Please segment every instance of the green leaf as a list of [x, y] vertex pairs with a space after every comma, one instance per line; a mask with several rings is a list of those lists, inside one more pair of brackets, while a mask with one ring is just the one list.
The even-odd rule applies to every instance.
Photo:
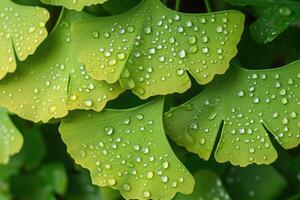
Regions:
[[165, 114], [165, 122], [169, 135], [176, 143], [185, 147], [190, 151], [198, 154], [201, 158], [205, 159], [209, 158], [213, 148], [221, 122], [223, 122], [221, 133], [221, 137], [215, 153], [215, 157], [218, 162], [224, 162], [229, 161], [234, 165], [246, 166], [251, 163], [263, 164], [271, 164], [277, 157], [277, 153], [273, 146], [267, 133], [267, 129], [274, 136], [281, 146], [287, 149], [296, 147], [300, 142], [300, 114], [299, 110], [300, 102], [300, 87], [299, 83], [300, 77], [299, 68], [300, 62], [298, 61], [286, 66], [270, 70], [250, 70], [234, 67], [226, 75], [219, 77], [209, 85], [198, 95], [186, 103]]
[[234, 199], [253, 200], [272, 200], [277, 199], [287, 184], [285, 180], [273, 167], [269, 166], [258, 166], [252, 165], [246, 168], [232, 167], [226, 175], [225, 180], [226, 185], [228, 190]]
[[219, 178], [217, 174], [210, 170], [201, 170], [194, 174], [193, 175], [196, 181], [195, 188], [192, 194], [188, 195], [177, 194], [174, 200], [207, 200], [212, 199], [225, 200], [229, 200], [231, 199], [229, 195], [224, 188], [220, 178]]
[[143, 99], [159, 94], [167, 94], [177, 92], [181, 93], [185, 91], [192, 85], [187, 71], [201, 84], [205, 84], [211, 81], [215, 74], [223, 74], [229, 66], [230, 59], [236, 55], [237, 51], [236, 46], [240, 38], [243, 28], [244, 17], [239, 11], [227, 11], [205, 14], [189, 14], [181, 13], [171, 10], [163, 5], [159, 0], [144, 0], [126, 13], [116, 16], [99, 18], [91, 20], [86, 20], [76, 24], [73, 29], [76, 41], [83, 43], [87, 45], [77, 45], [78, 60], [85, 64], [88, 72], [92, 77], [98, 80], [104, 80], [110, 83], [114, 83], [120, 80], [121, 85], [128, 89], [132, 89], [133, 92]]
[[0, 164], [7, 164], [10, 156], [15, 154], [19, 152], [23, 144], [23, 138], [21, 134], [17, 128], [14, 125], [10, 119], [6, 110], [5, 109], [0, 107]]
[[0, 3], [0, 70], [0, 79], [6, 76], [7, 73], [13, 73], [16, 69], [16, 61], [15, 54], [21, 62], [26, 59], [30, 55], [34, 53], [36, 49], [40, 44], [47, 36], [47, 31], [45, 25], [49, 18], [49, 14], [47, 10], [39, 7], [23, 6], [14, 3], [10, 0], [1, 0]]
[[42, 177], [46, 180], [48, 184], [51, 188], [51, 192], [52, 191], [62, 196], [66, 193], [67, 188], [68, 178], [64, 166], [58, 163], [53, 163], [51, 164], [45, 165], [39, 172]]
[[34, 56], [19, 64], [19, 68], [13, 76], [8, 76], [0, 82], [0, 105], [2, 105], [23, 118], [31, 120], [35, 122], [41, 121], [46, 122], [53, 118], [60, 118], [66, 116], [69, 110], [78, 109], [93, 109], [100, 112], [108, 101], [115, 98], [123, 91], [117, 83], [110, 85], [103, 81], [95, 81], [88, 76], [83, 65], [77, 62], [76, 56], [74, 54], [74, 42], [70, 30], [74, 23], [85, 18], [93, 18], [92, 16], [82, 13], [64, 10], [55, 29], [41, 46]]
[[76, 9], [74, 10], [80, 11], [85, 7], [83, 6], [88, 6], [100, 3], [103, 3], [107, 1], [108, 0], [41, 0], [43, 3], [48, 4], [54, 5], [63, 6], [69, 9]]
[[11, 191], [14, 197], [21, 200], [39, 200], [43, 199], [48, 200], [54, 200], [56, 199], [54, 195], [50, 189], [47, 185], [44, 179], [43, 180], [41, 176], [39, 176], [35, 173], [36, 174], [19, 174], [11, 178]]
[[78, 164], [90, 170], [92, 178], [94, 184], [101, 186], [109, 186], [120, 191], [123, 196], [128, 199], [171, 199], [178, 192], [187, 194], [192, 192], [194, 184], [194, 179], [176, 157], [171, 148], [164, 133], [162, 121], [163, 104], [163, 100], [161, 99], [142, 106], [125, 110], [105, 110], [99, 113], [93, 112], [73, 112], [66, 118], [62, 122], [60, 129], [62, 138], [67, 145], [69, 152]]
[[21, 200], [55, 200], [55, 194], [63, 195], [65, 193], [67, 185], [67, 175], [64, 166], [58, 164], [52, 163], [50, 164], [43, 165], [41, 169], [28, 174], [21, 173], [11, 177], [11, 191], [14, 197]]
[[293, 25], [300, 20], [300, 5], [299, 1], [295, 0], [275, 0], [271, 1], [267, 0], [254, 0], [250, 1], [246, 0], [225, 0], [234, 5], [239, 5], [246, 6], [244, 5], [254, 6], [255, 8], [259, 8], [262, 14], [259, 17], [250, 27], [252, 35], [255, 40], [260, 43], [267, 43], [273, 41], [277, 37], [284, 31], [289, 27]]

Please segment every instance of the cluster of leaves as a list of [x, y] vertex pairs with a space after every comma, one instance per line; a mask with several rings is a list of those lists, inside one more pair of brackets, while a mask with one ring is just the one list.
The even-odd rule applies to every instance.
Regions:
[[[299, 149], [293, 154], [282, 149], [296, 148], [300, 142], [300, 61], [296, 61], [300, 53], [296, 45], [298, 30], [297, 24], [299, 3], [293, 0], [277, 1], [259, 1], [229, 0], [210, 2], [218, 12], [211, 12], [209, 2], [205, 1], [208, 13], [190, 14], [173, 10], [159, 0], [77, 0], [73, 1], [59, 0], [31, 0], [25, 3], [21, 1], [1, 0], [0, 5], [0, 99], [0, 121], [0, 163], [6, 164], [0, 177], [0, 194], [5, 199], [15, 198], [20, 199], [100, 199], [173, 199], [231, 199], [269, 199], [289, 197], [300, 192], [299, 183]], [[56, 146], [62, 146], [55, 137], [43, 138], [41, 132], [56, 132], [58, 122], [61, 137], [68, 149], [52, 150]], [[70, 158], [56, 159], [64, 151], [68, 151], [76, 163], [89, 170], [92, 183], [101, 187], [91, 186], [88, 174], [73, 164]], [[53, 124], [45, 126], [38, 126], [17, 118], [14, 126], [9, 116], [9, 112], [27, 120]], [[246, 10], [248, 18], [257, 17], [256, 21], [252, 23], [247, 20], [243, 37], [245, 16], [239, 11], [233, 10], [229, 5], [240, 6], [234, 8]], [[251, 164], [272, 164], [272, 166], [247, 166]], [[176, 0], [176, 9], [180, 9], [180, 1]], [[267, 193], [266, 184], [274, 189]], [[9, 161], [9, 157], [22, 150], [18, 154]], [[283, 66], [272, 69], [278, 63]], [[78, 189], [84, 185], [85, 190]]]
[[[98, 187], [92, 184], [90, 176], [88, 172], [75, 164], [67, 153], [65, 144], [61, 140], [58, 130], [57, 124], [41, 125], [36, 125], [12, 115], [13, 122], [17, 125], [24, 139], [24, 146], [20, 153], [12, 156], [8, 164], [0, 166], [0, 200], [7, 200], [17, 199], [22, 200], [53, 200], [57, 199], [68, 200], [120, 200], [124, 199], [118, 191], [103, 187]], [[171, 143], [175, 153], [180, 160], [193, 175], [195, 182], [194, 192], [189, 195], [177, 194], [174, 199], [179, 200], [192, 199], [190, 200], [207, 199], [221, 199], [228, 200], [232, 199], [259, 200], [267, 200], [278, 199], [295, 200], [299, 198], [300, 186], [300, 162], [299, 151], [289, 152], [280, 149], [279, 158], [276, 162], [269, 166], [257, 166], [253, 165], [243, 168], [233, 166], [227, 163], [225, 164], [216, 163], [212, 158], [208, 161], [204, 161], [197, 156]]]

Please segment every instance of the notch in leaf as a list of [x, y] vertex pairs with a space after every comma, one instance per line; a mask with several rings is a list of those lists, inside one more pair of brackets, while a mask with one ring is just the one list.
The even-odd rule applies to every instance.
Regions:
[[268, 70], [250, 70], [234, 67], [224, 76], [219, 77], [205, 88], [204, 91], [189, 101], [165, 114], [165, 122], [170, 138], [180, 145], [185, 147], [190, 151], [196, 153], [202, 158], [207, 160], [210, 156], [222, 121], [224, 122], [222, 127], [220, 140], [215, 153], [215, 157], [218, 162], [224, 162], [229, 161], [234, 165], [245, 166], [252, 163], [261, 164], [271, 164], [277, 157], [277, 153], [271, 142], [267, 132], [271, 133], [283, 148], [288, 149], [296, 147], [300, 142], [300, 74], [299, 70], [300, 60], [280, 68]]
[[69, 110], [80, 109], [93, 109], [98, 111], [102, 110], [108, 101], [117, 97], [123, 90], [118, 83], [110, 85], [104, 81], [97, 81], [91, 78], [87, 73], [84, 65], [77, 62], [76, 54], [74, 56], [74, 41], [70, 29], [75, 22], [84, 19], [94, 17], [87, 14], [73, 11], [63, 10], [59, 21], [54, 30], [40, 47], [35, 55], [21, 63], [16, 73], [3, 79], [0, 84], [0, 104], [22, 117], [36, 122], [41, 121], [46, 122], [53, 118], [60, 118], [66, 116]]
[[104, 80], [110, 83], [114, 83], [119, 80], [122, 86], [131, 90], [144, 100], [150, 96], [161, 94], [162, 95], [177, 92], [181, 93], [187, 90], [191, 84], [187, 71], [201, 84], [205, 84], [211, 81], [215, 74], [223, 74], [229, 66], [229, 61], [236, 55], [237, 51], [236, 46], [240, 39], [243, 29], [244, 15], [237, 11], [228, 11], [204, 14], [190, 14], [180, 13], [169, 9], [158, 0], [144, 0], [127, 12], [120, 15], [90, 20], [86, 20], [76, 24], [73, 29], [76, 41], [86, 44], [77, 46], [78, 60], [85, 64], [88, 72], [92, 77], [98, 80]]
[[38, 7], [26, 6], [22, 6], [15, 3], [10, 0], [1, 0], [0, 3], [0, 70], [0, 80], [8, 73], [13, 73], [16, 69], [16, 62], [15, 53], [19, 60], [23, 61], [30, 55], [34, 53], [36, 49], [40, 44], [47, 36], [47, 31], [45, 25], [49, 18], [49, 14], [47, 10], [43, 8]]
[[109, 186], [120, 191], [126, 199], [171, 199], [178, 191], [187, 194], [193, 192], [194, 180], [192, 176], [175, 156], [168, 142], [164, 132], [162, 120], [163, 104], [163, 100], [160, 99], [135, 108], [124, 110], [105, 110], [99, 113], [88, 111], [90, 112], [75, 111], [62, 121], [60, 128], [60, 132], [64, 141], [67, 145], [68, 151], [78, 164], [90, 170], [92, 178], [94, 184], [101, 186]]
[[69, 9], [74, 9], [78, 11], [80, 11], [86, 6], [88, 6], [103, 3], [107, 1], [108, 0], [41, 0], [43, 3], [48, 4], [59, 6], [61, 6], [65, 7]]

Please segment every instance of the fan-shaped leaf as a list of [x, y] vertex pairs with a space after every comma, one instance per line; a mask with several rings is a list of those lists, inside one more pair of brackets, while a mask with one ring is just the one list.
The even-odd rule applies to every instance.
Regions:
[[19, 152], [23, 144], [23, 138], [21, 134], [11, 121], [6, 110], [0, 107], [0, 164], [4, 164], [8, 163], [9, 159], [10, 156], [14, 154]]
[[231, 199], [227, 192], [222, 184], [221, 180], [218, 176], [217, 174], [210, 170], [201, 170], [194, 174], [193, 175], [196, 181], [195, 188], [192, 194], [188, 195], [179, 194], [173, 199], [176, 200], [207, 200], [212, 199], [225, 200], [229, 200]]
[[168, 143], [164, 133], [162, 121], [163, 101], [159, 100], [138, 107], [126, 110], [105, 110], [99, 113], [93, 112], [74, 112], [64, 119], [61, 125], [60, 130], [63, 140], [67, 144], [68, 150], [77, 163], [90, 170], [92, 178], [94, 184], [101, 186], [109, 186], [120, 191], [125, 198], [132, 199], [170, 199], [174, 196], [176, 192], [191, 193], [194, 185], [194, 179], [176, 157]]
[[287, 149], [295, 147], [300, 143], [300, 84], [300, 60], [281, 68], [269, 70], [250, 70], [238, 68], [233, 68], [230, 72], [214, 81], [201, 93], [186, 103], [168, 112], [165, 116], [165, 122], [170, 136], [178, 144], [186, 147], [189, 151], [197, 153], [201, 158], [208, 159], [213, 148], [221, 122], [224, 122], [222, 129], [221, 137], [215, 155], [217, 161], [222, 162], [230, 161], [232, 164], [237, 165], [245, 166], [251, 163], [255, 163], [259, 164], [263, 163], [268, 164], [272, 162], [276, 159], [277, 155], [276, 151], [271, 143], [266, 130], [267, 129], [273, 134], [280, 145]]
[[298, 0], [251, 0], [253, 1], [245, 0], [225, 0], [234, 5], [239, 5], [243, 6], [247, 5], [252, 6], [259, 10], [261, 14], [259, 17], [250, 27], [252, 35], [255, 40], [260, 43], [266, 43], [270, 42], [280, 35], [284, 31], [291, 26], [296, 24], [296, 22], [300, 20], [300, 13], [299, 15], [300, 8], [300, 4]]
[[47, 10], [39, 7], [23, 6], [14, 3], [10, 0], [1, 0], [0, 3], [0, 70], [0, 79], [2, 79], [6, 74], [10, 72], [14, 72], [16, 68], [16, 60], [14, 52], [15, 52], [19, 60], [24, 60], [30, 55], [34, 53], [36, 49], [40, 44], [47, 36], [47, 31], [45, 25], [49, 18], [49, 14]]
[[80, 41], [88, 45], [82, 46], [77, 46], [78, 56], [79, 61], [85, 64], [88, 72], [92, 77], [98, 80], [104, 80], [110, 83], [114, 83], [120, 79], [121, 85], [126, 88], [132, 89], [134, 93], [144, 99], [150, 96], [160, 94], [166, 94], [176, 92], [185, 92], [190, 86], [190, 80], [186, 71], [189, 71], [200, 84], [205, 84], [211, 81], [215, 74], [223, 74], [228, 68], [230, 59], [237, 54], [236, 46], [240, 38], [243, 27], [244, 16], [239, 11], [228, 11], [205, 14], [187, 14], [181, 13], [171, 10], [166, 7], [158, 0], [144, 0], [128, 12], [117, 16], [88, 20], [76, 24], [74, 27], [75, 40]]
[[85, 7], [83, 6], [88, 6], [100, 3], [103, 3], [107, 1], [108, 0], [41, 0], [42, 2], [47, 4], [63, 6], [69, 9], [74, 9], [78, 11], [80, 11]]
[[74, 42], [70, 33], [70, 29], [74, 22], [86, 18], [93, 18], [86, 14], [73, 11], [68, 11], [64, 10], [60, 19], [55, 29], [41, 46], [36, 54], [24, 62], [20, 63], [17, 71], [13, 76], [9, 76], [2, 80], [0, 84], [0, 104], [24, 118], [37, 122], [42, 121], [46, 122], [52, 118], [60, 118], [66, 116], [69, 110], [80, 108], [81, 109], [93, 109], [98, 111], [102, 109], [108, 100], [116, 98], [123, 90], [118, 84], [110, 85], [103, 81], [96, 81], [90, 78], [86, 73], [84, 65], [78, 63], [73, 51]]

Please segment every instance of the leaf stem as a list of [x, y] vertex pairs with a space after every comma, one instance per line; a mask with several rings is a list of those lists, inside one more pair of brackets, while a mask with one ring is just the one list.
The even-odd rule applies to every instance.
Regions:
[[177, 11], [181, 10], [180, 9], [180, 2], [181, 4], [180, 0], [176, 0], [175, 9]]
[[209, 0], [204, 0], [205, 2], [205, 4], [207, 12], [211, 12], [211, 8], [210, 5]]

